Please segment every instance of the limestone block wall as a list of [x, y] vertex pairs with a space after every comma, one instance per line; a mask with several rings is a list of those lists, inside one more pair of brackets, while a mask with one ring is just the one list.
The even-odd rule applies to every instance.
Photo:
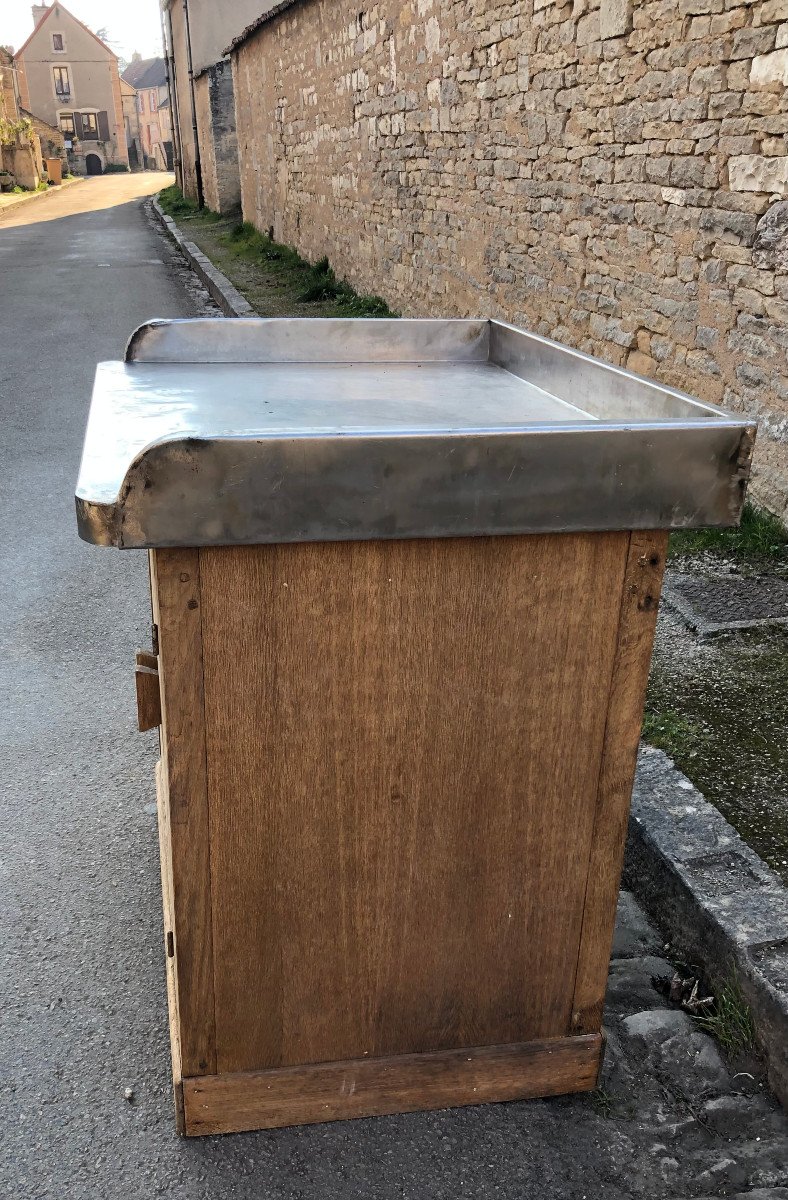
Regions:
[[213, 210], [224, 214], [240, 207], [240, 187], [232, 71], [229, 60], [223, 59], [203, 71], [195, 80], [195, 97], [203, 179], [204, 203]]
[[788, 91], [788, 0], [525, 0], [507, 4], [486, 0], [383, 0], [364, 9], [344, 0], [294, 0], [238, 45], [233, 56], [243, 215], [314, 261], [323, 255], [360, 290], [379, 292], [406, 315], [500, 315], [614, 362], [760, 418], [755, 493], [779, 513], [788, 510]]

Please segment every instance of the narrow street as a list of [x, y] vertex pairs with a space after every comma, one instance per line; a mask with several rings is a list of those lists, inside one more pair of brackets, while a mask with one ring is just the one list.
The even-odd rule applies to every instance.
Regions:
[[[682, 1012], [666, 1010], [650, 979], [671, 973], [663, 936], [649, 925], [631, 897], [623, 897], [607, 1017], [611, 1038], [602, 1090], [593, 1094], [190, 1140], [176, 1137], [172, 1107], [154, 781], [157, 735], [136, 733], [133, 654], [150, 639], [146, 555], [85, 546], [76, 535], [73, 493], [95, 362], [121, 356], [128, 334], [146, 318], [200, 315], [209, 309], [187, 270], [145, 212], [145, 198], [169, 182], [167, 175], [143, 174], [97, 178], [23, 205], [0, 221], [2, 336], [2, 504], [0, 508], [0, 789], [3, 837], [0, 861], [0, 1194], [20, 1198], [203, 1200], [209, 1197], [327, 1200], [474, 1197], [515, 1200], [536, 1194], [570, 1200], [711, 1196], [784, 1181], [785, 1119], [757, 1081], [744, 1090], [709, 1039]], [[659, 1049], [669, 1033], [676, 1060]], [[736, 1140], [736, 1158], [724, 1157]], [[700, 1055], [705, 1066], [687, 1068]]]

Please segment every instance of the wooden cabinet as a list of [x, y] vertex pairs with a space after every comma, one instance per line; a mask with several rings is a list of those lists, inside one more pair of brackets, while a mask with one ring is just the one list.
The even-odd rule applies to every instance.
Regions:
[[667, 534], [613, 532], [159, 549], [150, 552], [162, 720], [158, 791], [171, 1031], [179, 1126], [187, 1134], [214, 1133], [562, 1093], [595, 1087], [603, 1046], [601, 1019], [631, 789]]

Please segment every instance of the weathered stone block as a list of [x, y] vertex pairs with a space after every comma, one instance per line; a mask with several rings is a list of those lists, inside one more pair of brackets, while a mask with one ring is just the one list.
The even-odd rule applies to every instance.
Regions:
[[757, 224], [756, 235], [753, 245], [753, 265], [757, 268], [784, 272], [788, 272], [788, 201], [782, 201], [773, 205], [760, 219]]
[[733, 44], [730, 56], [732, 60], [751, 58], [768, 52], [774, 47], [776, 33], [773, 26], [763, 26], [761, 27], [747, 27], [736, 32], [733, 39]]
[[728, 163], [729, 184], [733, 191], [750, 191], [788, 194], [788, 159], [749, 154], [731, 158]]
[[759, 14], [761, 23], [765, 24], [782, 21], [788, 21], [788, 0], [767, 0], [761, 5]]
[[598, 11], [589, 13], [580, 19], [577, 24], [576, 41], [578, 47], [587, 45], [600, 40], [600, 15]]
[[788, 48], [775, 50], [767, 54], [757, 56], [753, 59], [750, 74], [750, 81], [753, 86], [758, 87], [774, 83], [782, 85], [788, 85]]
[[602, 0], [599, 15], [600, 33], [601, 39], [607, 39], [623, 36], [632, 30], [632, 0]]

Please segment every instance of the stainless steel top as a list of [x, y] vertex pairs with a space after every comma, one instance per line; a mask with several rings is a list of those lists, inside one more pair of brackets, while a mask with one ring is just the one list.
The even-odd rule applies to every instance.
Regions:
[[131, 337], [124, 362], [99, 363], [76, 493], [79, 533], [95, 544], [135, 547], [447, 536], [735, 524], [740, 514], [756, 427], [740, 417], [500, 322], [456, 320], [385, 320], [207, 319], [149, 323]]

